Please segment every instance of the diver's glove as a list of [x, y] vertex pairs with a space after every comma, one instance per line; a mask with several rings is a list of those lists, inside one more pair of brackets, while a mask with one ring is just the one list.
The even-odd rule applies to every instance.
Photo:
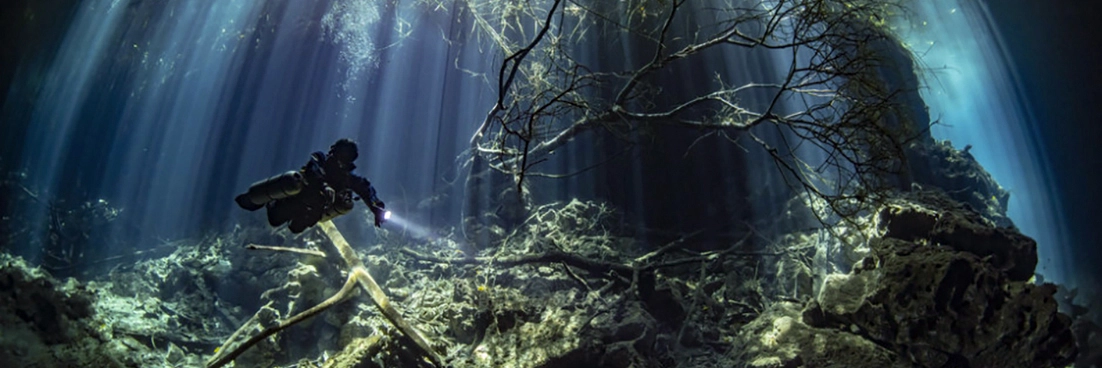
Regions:
[[386, 220], [385, 215], [387, 211], [385, 209], [385, 204], [381, 201], [376, 201], [370, 204], [369, 206], [374, 215], [375, 220], [374, 225], [379, 228]]

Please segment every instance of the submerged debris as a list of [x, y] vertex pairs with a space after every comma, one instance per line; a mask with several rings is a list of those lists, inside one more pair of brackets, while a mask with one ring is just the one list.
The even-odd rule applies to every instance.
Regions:
[[[1076, 360], [1076, 342], [1098, 334], [1058, 312], [1053, 285], [1036, 285], [1021, 277], [1019, 269], [1034, 262], [1033, 243], [1010, 228], [998, 228], [949, 198], [933, 193], [902, 194], [877, 214], [878, 231], [866, 235], [865, 251], [845, 253], [854, 267], [823, 267], [833, 263], [830, 249], [845, 246], [825, 241], [822, 234], [788, 234], [770, 243], [749, 237], [715, 251], [694, 251], [692, 235], [658, 248], [641, 248], [633, 238], [616, 232], [615, 211], [598, 203], [576, 201], [541, 206], [494, 248], [467, 256], [461, 243], [447, 237], [422, 240], [384, 234], [382, 244], [355, 247], [355, 254], [404, 319], [428, 340], [444, 365], [479, 367], [643, 367], [678, 366], [820, 367], [1063, 366]], [[200, 366], [219, 353], [224, 341], [243, 340], [333, 297], [349, 277], [315, 231], [294, 239], [275, 233], [238, 231], [192, 244], [180, 244], [172, 255], [118, 268], [97, 282], [60, 282], [12, 257], [3, 257], [3, 321], [7, 327], [0, 343], [0, 362], [15, 367], [37, 362], [87, 366]], [[430, 366], [417, 347], [379, 313], [366, 296], [353, 293], [321, 313], [260, 340], [234, 359], [235, 366], [335, 367]], [[254, 242], [313, 250], [287, 253], [272, 247], [247, 247]]]
[[[5, 300], [0, 307], [0, 317], [4, 322], [4, 334], [0, 334], [0, 366], [88, 366], [107, 367], [200, 366], [204, 358], [243, 318], [239, 294], [257, 294], [269, 287], [263, 273], [288, 268], [290, 263], [258, 257], [244, 263], [244, 248], [228, 247], [225, 238], [211, 238], [189, 244], [181, 243], [171, 255], [119, 267], [97, 280], [84, 283], [70, 277], [61, 283], [43, 269], [29, 266], [23, 259], [0, 253], [0, 292]], [[233, 288], [222, 287], [221, 280], [240, 280]]]

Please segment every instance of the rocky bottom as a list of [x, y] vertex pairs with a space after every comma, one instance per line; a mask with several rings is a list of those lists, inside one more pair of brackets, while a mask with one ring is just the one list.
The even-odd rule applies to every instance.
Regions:
[[[866, 229], [789, 234], [769, 240], [755, 233], [718, 245], [688, 236], [659, 248], [644, 249], [631, 237], [618, 233], [613, 210], [600, 204], [575, 201], [541, 207], [516, 232], [499, 232], [501, 246], [475, 253], [451, 236], [419, 240], [396, 232], [381, 231], [378, 245], [352, 245], [402, 317], [420, 331], [446, 365], [485, 367], [653, 367], [676, 366], [781, 367], [1057, 367], [1098, 365], [1102, 334], [1089, 310], [1062, 299], [1068, 292], [1032, 279], [1037, 254], [1033, 242], [1010, 228], [1001, 228], [939, 193], [921, 192], [902, 196], [865, 220]], [[320, 231], [293, 237], [284, 231], [240, 229], [231, 233], [176, 245], [172, 255], [121, 265], [92, 281], [58, 280], [12, 256], [0, 255], [0, 366], [190, 367], [206, 365], [225, 346], [233, 346], [337, 294], [349, 273]], [[328, 310], [258, 341], [230, 364], [236, 366], [325, 367], [429, 366], [423, 352], [380, 314], [368, 295], [357, 291]], [[252, 244], [275, 245], [311, 251], [307, 254], [245, 246]]]

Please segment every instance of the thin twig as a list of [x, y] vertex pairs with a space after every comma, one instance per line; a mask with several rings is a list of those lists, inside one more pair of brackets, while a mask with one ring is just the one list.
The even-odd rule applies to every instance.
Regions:
[[639, 257], [634, 260], [634, 264], [640, 264], [649, 259], [660, 255], [677, 247], [681, 246], [684, 242], [690, 238], [699, 234], [704, 230], [699, 230], [692, 233], [681, 237], [656, 250]]
[[38, 196], [25, 186], [17, 183], [16, 185], [19, 187], [29, 196], [35, 201], [41, 203], [41, 201]]
[[244, 248], [252, 250], [262, 250], [277, 251], [297, 253], [302, 254], [315, 256], [324, 258], [326, 257], [325, 253], [317, 250], [312, 250], [290, 247], [274, 246], [270, 246], [254, 244], [249, 244]]
[[688, 263], [710, 261], [726, 255], [739, 256], [778, 256], [784, 254], [780, 252], [750, 251], [735, 252], [743, 246], [749, 237], [749, 233], [745, 237], [728, 248], [721, 251], [703, 253], [699, 255], [664, 262], [630, 265], [619, 263], [595, 260], [570, 253], [554, 250], [540, 253], [506, 257], [445, 258], [425, 254], [406, 248], [401, 249], [400, 252], [417, 260], [436, 263], [459, 265], [485, 265], [492, 264], [507, 267], [537, 263], [561, 263], [586, 270], [596, 275], [606, 276], [609, 271], [619, 276], [634, 280], [636, 272], [646, 272], [661, 268], [670, 267]]

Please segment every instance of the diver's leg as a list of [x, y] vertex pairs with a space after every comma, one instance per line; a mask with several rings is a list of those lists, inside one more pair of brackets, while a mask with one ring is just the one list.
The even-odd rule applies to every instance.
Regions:
[[296, 234], [300, 233], [305, 230], [308, 225], [303, 221], [297, 218], [291, 220], [290, 225], [289, 223], [288, 228], [292, 233]]
[[267, 215], [269, 224], [273, 227], [279, 226], [291, 220], [296, 206], [291, 202], [284, 200], [277, 200], [268, 203], [267, 207], [268, 207]]
[[297, 234], [314, 225], [321, 219], [320, 211], [312, 209], [300, 212], [300, 214], [292, 218], [288, 227], [291, 232]]

